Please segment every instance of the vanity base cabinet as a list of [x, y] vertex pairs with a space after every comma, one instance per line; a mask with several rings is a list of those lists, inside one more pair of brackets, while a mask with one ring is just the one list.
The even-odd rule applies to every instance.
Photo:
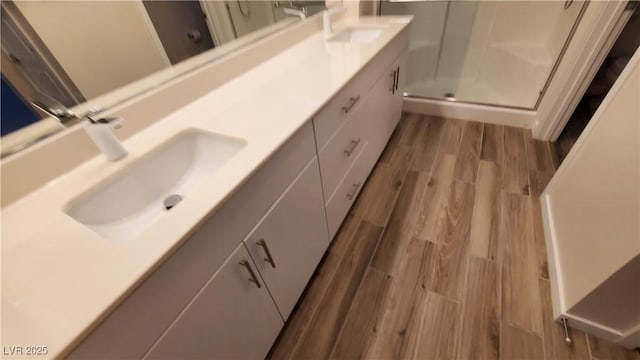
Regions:
[[[323, 186], [326, 199], [326, 208], [329, 231], [329, 236], [333, 238], [367, 178], [385, 147], [401, 116], [402, 106], [402, 74], [406, 60], [406, 51], [389, 64], [379, 76], [365, 97], [359, 100], [361, 104], [352, 112], [342, 126], [338, 128], [326, 145], [319, 153]], [[322, 117], [314, 119], [314, 125], [317, 129], [325, 119]]]
[[[217, 210], [211, 215], [161, 264], [136, 288], [95, 328], [90, 332], [70, 354], [68, 358], [142, 358], [175, 320], [239, 245], [298, 177], [300, 173], [316, 156], [313, 128], [308, 122], [295, 134], [261, 167]], [[326, 222], [323, 211], [318, 221]]]
[[271, 209], [244, 242], [256, 265], [282, 316], [285, 321], [298, 300], [329, 244], [319, 172], [318, 162], [315, 157]]
[[257, 277], [257, 270], [244, 246], [240, 245], [181, 314], [154, 345], [145, 357], [149, 359], [209, 359], [218, 358], [253, 359], [264, 358], [283, 325], [283, 322], [262, 280]]
[[314, 119], [303, 126], [220, 207], [198, 226], [194, 233], [179, 246], [136, 288], [122, 296], [127, 296], [69, 355], [73, 358], [259, 358], [265, 356], [299, 298], [330, 242], [356, 198], [397, 124], [401, 114], [403, 69], [408, 43], [408, 28], [384, 48]]

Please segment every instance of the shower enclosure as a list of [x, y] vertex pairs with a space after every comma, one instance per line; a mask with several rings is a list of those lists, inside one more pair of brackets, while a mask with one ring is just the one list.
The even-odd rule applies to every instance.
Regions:
[[378, 11], [382, 15], [413, 15], [407, 73], [405, 97], [442, 100], [523, 109], [535, 109], [574, 29], [587, 5], [587, 1], [454, 1], [382, 0]]

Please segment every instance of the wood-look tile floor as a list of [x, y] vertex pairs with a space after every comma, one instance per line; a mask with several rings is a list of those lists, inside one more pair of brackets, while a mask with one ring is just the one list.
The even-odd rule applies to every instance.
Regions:
[[640, 359], [636, 352], [623, 349], [573, 330], [573, 344], [564, 343], [562, 327], [553, 321], [539, 198], [540, 194], [556, 167], [549, 144], [532, 139], [528, 130], [410, 114], [404, 114], [388, 145], [300, 301], [270, 353], [271, 359], [340, 358], [400, 359], [404, 358], [437, 359]]

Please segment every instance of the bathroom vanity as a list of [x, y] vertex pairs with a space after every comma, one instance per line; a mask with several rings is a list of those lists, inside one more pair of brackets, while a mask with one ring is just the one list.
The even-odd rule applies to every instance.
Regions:
[[[50, 356], [125, 358], [261, 358], [267, 354], [344, 219], [400, 119], [410, 19], [406, 17], [364, 18], [355, 24], [339, 23], [329, 39], [320, 31], [222, 87], [202, 97], [123, 143], [131, 155], [114, 164], [98, 156], [3, 211], [8, 227], [3, 230], [5, 257], [3, 299], [3, 345], [40, 344], [48, 346]], [[144, 226], [134, 223], [116, 237], [98, 231], [99, 226], [81, 215], [101, 209], [81, 206], [142, 166], [144, 160], [182, 131], [194, 131], [243, 140], [226, 162], [202, 175], [180, 202]], [[34, 213], [47, 220], [37, 229], [27, 225]], [[186, 166], [186, 178], [200, 170]], [[151, 179], [143, 181], [148, 187], [161, 186]], [[123, 206], [132, 200], [122, 197]]]

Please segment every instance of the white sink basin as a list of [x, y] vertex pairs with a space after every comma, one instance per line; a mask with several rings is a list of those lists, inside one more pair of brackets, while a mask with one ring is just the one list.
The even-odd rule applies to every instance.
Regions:
[[185, 198], [206, 178], [228, 161], [247, 144], [244, 140], [196, 130], [186, 130], [168, 140], [112, 177], [99, 184], [70, 202], [64, 209], [67, 214], [105, 238], [117, 242], [129, 239], [143, 231], [161, 217], [170, 212], [163, 202], [170, 195], [177, 194]]
[[383, 31], [382, 29], [372, 28], [347, 28], [329, 39], [329, 41], [336, 42], [361, 43], [367, 43], [372, 42], [379, 38]]

